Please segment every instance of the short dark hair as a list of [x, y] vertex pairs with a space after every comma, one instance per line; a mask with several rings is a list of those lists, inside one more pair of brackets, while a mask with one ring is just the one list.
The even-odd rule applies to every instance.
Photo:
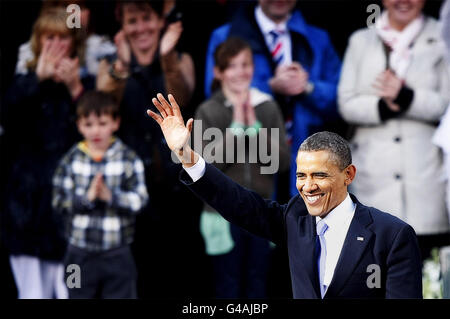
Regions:
[[326, 131], [322, 131], [314, 134], [308, 137], [299, 147], [298, 152], [303, 151], [307, 152], [320, 151], [328, 151], [331, 155], [333, 159], [336, 163], [340, 170], [343, 170], [352, 163], [352, 159], [351, 150], [348, 142], [342, 137], [335, 133]]
[[76, 114], [77, 112], [77, 118], [87, 117], [94, 112], [98, 117], [104, 114], [111, 115], [115, 120], [119, 115], [119, 106], [113, 96], [107, 93], [99, 91], [93, 90], [85, 93], [80, 99], [77, 105]]
[[155, 12], [160, 18], [164, 16], [163, 10], [164, 2], [163, 0], [116, 0], [115, 15], [116, 19], [121, 25], [122, 23], [124, 8], [124, 6], [128, 4], [132, 4], [136, 6], [140, 10], [145, 10], [149, 9]]

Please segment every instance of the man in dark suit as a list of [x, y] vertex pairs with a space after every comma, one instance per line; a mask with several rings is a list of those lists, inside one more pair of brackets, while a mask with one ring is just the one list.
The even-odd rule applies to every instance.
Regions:
[[415, 233], [411, 226], [391, 215], [364, 205], [346, 191], [356, 175], [356, 168], [351, 163], [350, 149], [346, 141], [336, 134], [328, 132], [319, 132], [306, 139], [299, 148], [297, 159], [297, 188], [300, 193], [284, 205], [265, 199], [235, 183], [193, 151], [188, 144], [193, 122], [190, 118], [185, 126], [180, 110], [173, 96], [169, 95], [170, 104], [159, 94], [153, 101], [161, 115], [148, 111], [149, 115], [160, 125], [169, 147], [177, 156], [183, 165], [181, 179], [192, 191], [222, 214], [224, 218], [251, 232], [274, 242], [287, 245], [294, 298], [422, 298], [421, 258]]

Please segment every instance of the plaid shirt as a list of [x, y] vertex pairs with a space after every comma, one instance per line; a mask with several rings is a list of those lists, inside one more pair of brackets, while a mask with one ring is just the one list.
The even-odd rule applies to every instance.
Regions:
[[[148, 200], [148, 196], [145, 184], [143, 163], [136, 154], [119, 139], [115, 138], [101, 160], [95, 161], [88, 155], [85, 142], [81, 142], [76, 145], [64, 156], [55, 172], [53, 180], [53, 207], [57, 212], [66, 214], [68, 218], [66, 232], [71, 245], [91, 251], [103, 251], [129, 244], [133, 241], [135, 217], [146, 204]], [[89, 202], [86, 196], [92, 180], [99, 171], [103, 174], [103, 180], [112, 193], [112, 199], [108, 202], [97, 200]]]

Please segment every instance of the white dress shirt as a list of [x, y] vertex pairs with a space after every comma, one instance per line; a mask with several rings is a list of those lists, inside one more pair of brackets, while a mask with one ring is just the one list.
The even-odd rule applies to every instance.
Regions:
[[194, 182], [198, 181], [204, 174], [205, 172], [206, 167], [205, 160], [202, 158], [204, 157], [199, 156], [197, 163], [196, 163], [191, 167], [187, 167], [183, 166], [184, 170], [186, 171], [193, 181]]
[[[327, 252], [325, 266], [324, 285], [328, 288], [332, 280], [335, 269], [351, 222], [355, 213], [356, 205], [351, 199], [348, 192], [345, 200], [332, 210], [324, 219], [325, 223], [329, 226], [324, 235], [326, 243], [326, 250]], [[182, 166], [194, 182], [198, 181], [205, 173], [206, 165], [204, 159], [200, 156], [196, 164], [189, 168]], [[321, 217], [316, 217], [316, 223], [320, 221]]]
[[274, 30], [284, 31], [284, 33], [281, 37], [283, 44], [283, 52], [284, 56], [280, 64], [292, 64], [291, 39], [290, 34], [287, 28], [287, 21], [289, 18], [282, 22], [278, 24], [275, 23], [266, 16], [259, 5], [255, 9], [255, 18], [258, 25], [260, 29], [264, 36], [266, 44], [269, 49], [272, 41], [272, 37], [269, 33]]
[[[326, 259], [325, 266], [324, 285], [328, 288], [332, 280], [335, 269], [351, 222], [355, 213], [356, 205], [351, 199], [348, 192], [345, 200], [332, 210], [328, 214], [324, 219], [325, 223], [329, 226], [324, 235], [326, 243]], [[322, 219], [320, 217], [316, 217], [316, 224]]]

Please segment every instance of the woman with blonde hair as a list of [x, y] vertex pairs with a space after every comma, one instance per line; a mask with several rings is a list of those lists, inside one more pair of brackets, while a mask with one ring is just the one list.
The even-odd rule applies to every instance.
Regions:
[[[76, 34], [79, 45], [75, 45], [79, 51], [76, 55], [80, 57], [80, 65], [84, 71], [93, 76], [97, 76], [100, 59], [114, 55], [116, 51], [114, 44], [109, 40], [107, 36], [103, 36], [95, 33], [92, 25], [91, 10], [87, 5], [87, 0], [43, 0], [41, 10], [41, 16], [46, 10], [62, 9], [70, 11], [70, 17], [63, 13], [61, 16], [62, 19], [68, 19], [71, 24], [76, 20], [74, 14], [79, 13], [79, 21], [80, 25], [72, 29], [72, 33]], [[36, 41], [31, 40], [19, 46], [15, 74], [26, 74], [31, 60], [35, 60], [36, 54]], [[41, 21], [45, 24], [50, 21]], [[78, 7], [80, 11], [73, 11], [77, 9]], [[69, 31], [69, 29], [60, 31]]]
[[75, 123], [75, 103], [85, 90], [93, 87], [94, 80], [80, 71], [80, 63], [82, 59], [83, 45], [78, 35], [78, 29], [69, 29], [66, 24], [68, 14], [62, 7], [43, 11], [34, 24], [30, 42], [35, 57], [27, 65], [27, 74], [16, 74], [5, 100], [5, 146], [8, 151], [6, 155], [6, 191], [3, 212], [3, 239], [10, 256], [11, 267], [15, 278], [19, 298], [67, 298], [67, 289], [63, 280], [64, 272], [62, 261], [65, 251], [66, 243], [64, 239], [63, 221], [52, 212], [51, 205], [52, 175], [60, 158], [79, 138]]

